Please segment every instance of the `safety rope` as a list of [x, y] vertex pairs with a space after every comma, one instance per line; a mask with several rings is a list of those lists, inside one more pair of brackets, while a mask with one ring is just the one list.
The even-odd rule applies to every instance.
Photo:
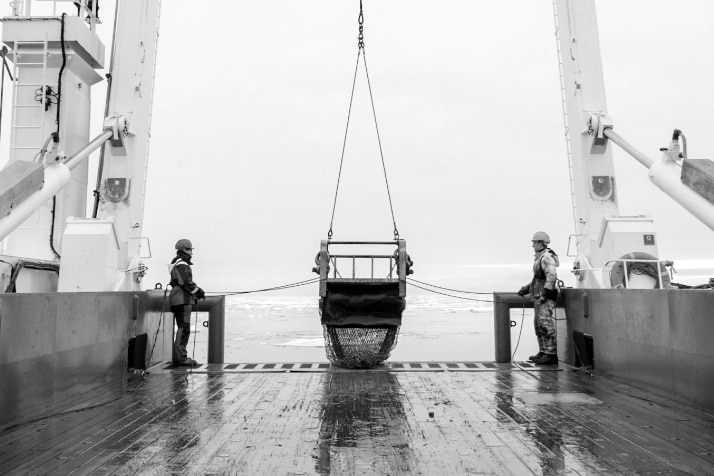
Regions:
[[[162, 302], [161, 312], [159, 318], [157, 328], [155, 333], [153, 342], [151, 350], [149, 355], [148, 362], [150, 364], [152, 359], [155, 347], [157, 340], [158, 334], [160, 330], [163, 319], [165, 308], [166, 301], [168, 290], [168, 283], [164, 290]], [[172, 324], [173, 326], [173, 321]]]
[[311, 284], [319, 282], [321, 278], [311, 278], [303, 281], [266, 288], [254, 290], [242, 291], [226, 291], [222, 292], [216, 291], [206, 291], [207, 294], [216, 295], [239, 295], [256, 293], [261, 292], [265, 292], [293, 288]]
[[[471, 301], [493, 303], [508, 303], [508, 301], [491, 300], [483, 299], [479, 299], [461, 296], [445, 293], [424, 287], [414, 284], [411, 280], [406, 282], [414, 287], [436, 294], [454, 298], [459, 299]], [[478, 293], [481, 294], [488, 294], [486, 293]]]
[[[412, 278], [407, 278], [407, 284], [419, 289], [444, 296], [459, 299], [479, 302], [494, 303], [506, 303], [510, 302], [490, 299], [480, 299], [456, 295], [435, 290], [438, 289], [463, 294], [492, 295], [493, 291], [489, 292], [467, 291], [444, 287], [416, 280]], [[241, 295], [281, 290], [294, 288], [317, 283], [321, 281], [321, 278], [315, 278], [261, 289], [237, 291], [206, 291], [207, 294], [217, 296]], [[564, 318], [556, 318], [556, 320], [561, 320]]]
[[[312, 284], [320, 282], [321, 278], [314, 278], [304, 281], [288, 284], [267, 288], [243, 291], [205, 291], [210, 295], [222, 295], [226, 296], [231, 295], [240, 295], [288, 289]], [[406, 282], [417, 288], [433, 293], [449, 297], [473, 301], [492, 303], [507, 302], [502, 301], [472, 298], [449, 294], [437, 291], [436, 290], [414, 284], [414, 282], [420, 283], [435, 288], [449, 290], [455, 292], [475, 294], [493, 294], [486, 292], [474, 292], [453, 290], [410, 279]]]
[[[466, 291], [443, 287], [420, 281], [408, 277], [407, 283], [417, 288], [433, 293], [453, 298], [481, 302], [494, 303], [507, 302], [503, 301], [484, 299], [479, 299], [455, 295], [434, 290], [439, 289], [463, 294], [492, 295], [493, 292]], [[231, 295], [241, 295], [281, 290], [294, 288], [317, 283], [321, 281], [321, 278], [316, 278], [265, 288], [252, 290], [232, 291], [206, 291], [207, 294], [217, 296], [222, 295], [226, 296]]]
[[362, 0], [360, 0], [360, 10], [358, 18], [358, 50], [351, 92], [342, 150], [336, 188], [333, 204], [328, 239], [331, 239], [333, 235], [333, 225], [344, 157], [355, 88], [358, 68], [361, 55], [363, 59], [364, 66], [368, 87], [371, 105], [382, 165], [391, 215], [393, 223], [394, 240], [399, 240], [399, 234], [396, 223], [391, 195], [381, 141], [371, 85], [366, 58], [363, 27], [364, 20]]
[[195, 308], [194, 330], [193, 335], [193, 346], [192, 359], [191, 357], [192, 362], [188, 373], [192, 375], [193, 368], [196, 364], [195, 358], [196, 346], [196, 337], [197, 333], [198, 315], [199, 315], [198, 308], [198, 301], [194, 302]]
[[515, 348], [513, 351], [511, 358], [511, 362], [513, 363], [523, 370], [515, 361], [514, 358], [519, 346], [522, 333], [525, 314], [525, 298], [526, 297], [522, 296], [522, 310], [521, 323], [517, 340]]
[[407, 278], [408, 281], [412, 281], [421, 284], [431, 287], [448, 291], [466, 294], [480, 294], [478, 295], [485, 294], [489, 295], [493, 292], [485, 292], [469, 291], [459, 290], [451, 288], [447, 288], [416, 280], [412, 278]]

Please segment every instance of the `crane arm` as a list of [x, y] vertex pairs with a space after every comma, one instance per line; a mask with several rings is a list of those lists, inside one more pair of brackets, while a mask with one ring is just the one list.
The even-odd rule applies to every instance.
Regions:
[[[44, 167], [43, 175], [44, 183], [40, 189], [29, 195], [18, 203], [12, 203], [14, 194], [11, 190], [7, 190], [0, 197], [0, 203], [6, 203], [10, 213], [0, 219], [0, 241], [6, 237], [49, 200], [57, 194], [67, 184], [71, 181], [71, 170], [81, 163], [93, 152], [116, 135], [113, 129], [107, 129], [76, 153], [63, 162], [58, 161], [45, 167], [41, 164], [37, 164], [38, 167]], [[31, 168], [24, 171], [24, 176], [14, 180], [20, 189], [30, 187], [36, 180], [37, 168]], [[11, 173], [9, 167], [0, 171], [0, 184], [6, 176]]]
[[658, 161], [653, 161], [627, 142], [624, 138], [614, 131], [611, 125], [597, 126], [603, 122], [595, 115], [591, 120], [590, 134], [599, 135], [612, 141], [648, 169], [650, 181], [708, 227], [714, 231], [714, 204], [706, 198], [682, 182], [682, 168], [676, 163], [680, 156], [679, 131], [676, 131], [668, 148], [663, 150], [663, 157]]

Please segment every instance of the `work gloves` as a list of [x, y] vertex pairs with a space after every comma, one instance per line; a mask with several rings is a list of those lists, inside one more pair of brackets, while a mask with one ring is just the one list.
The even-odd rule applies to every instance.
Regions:
[[[549, 300], [553, 300], [553, 301], [557, 300], [558, 294], [558, 289], [544, 289], [540, 291], [540, 295], [535, 298], [541, 301]], [[529, 292], [529, 286], [527, 285], [519, 289], [517, 293], [520, 297], [526, 296]]]
[[194, 295], [196, 298], [197, 299], [202, 300], [206, 298], [205, 293], [203, 289], [199, 287]]
[[553, 300], [553, 301], [557, 300], [558, 294], [558, 290], [556, 289], [546, 289], [544, 288], [541, 292], [541, 300]]

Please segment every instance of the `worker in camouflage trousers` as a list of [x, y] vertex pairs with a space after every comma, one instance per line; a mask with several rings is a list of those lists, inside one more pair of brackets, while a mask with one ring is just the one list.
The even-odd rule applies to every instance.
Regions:
[[518, 295], [524, 297], [529, 294], [534, 302], [534, 321], [535, 333], [538, 340], [539, 351], [536, 355], [530, 356], [529, 360], [538, 365], [552, 365], [558, 363], [556, 333], [554, 312], [555, 308], [555, 302], [558, 296], [557, 279], [557, 268], [559, 264], [559, 259], [555, 252], [548, 247], [550, 239], [547, 233], [540, 231], [535, 233], [532, 239], [532, 244], [535, 254], [533, 268], [533, 277], [530, 283], [526, 284], [518, 291]]
[[177, 326], [177, 330], [173, 347], [173, 361], [174, 365], [193, 366], [197, 365], [196, 361], [188, 357], [187, 350], [187, 345], [189, 341], [191, 312], [198, 299], [205, 299], [205, 293], [193, 280], [191, 267], [192, 263], [193, 249], [191, 241], [187, 239], [179, 239], [175, 246], [177, 253], [169, 265], [171, 277], [170, 306]]

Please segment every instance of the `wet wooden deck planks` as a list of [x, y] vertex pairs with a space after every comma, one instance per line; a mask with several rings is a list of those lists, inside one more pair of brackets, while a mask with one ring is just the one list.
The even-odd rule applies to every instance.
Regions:
[[151, 373], [146, 380], [132, 379], [127, 395], [106, 405], [60, 415], [8, 429], [0, 433], [0, 474], [94, 474], [98, 475], [171, 474], [418, 474], [429, 475], [480, 474], [714, 474], [714, 416], [658, 399], [620, 383], [570, 370], [531, 372], [497, 369], [490, 371], [444, 371], [444, 365], [436, 371], [392, 372], [385, 371], [198, 373]]

